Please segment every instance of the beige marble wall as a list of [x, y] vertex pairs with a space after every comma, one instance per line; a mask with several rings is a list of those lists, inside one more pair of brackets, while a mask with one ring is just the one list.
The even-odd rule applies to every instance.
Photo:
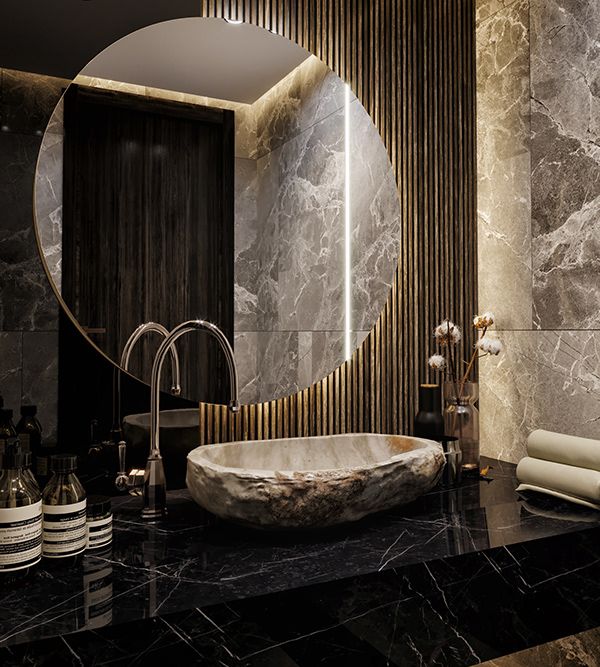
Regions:
[[526, 436], [537, 427], [591, 437], [600, 437], [600, 138], [599, 76], [600, 52], [598, 44], [600, 5], [594, 0], [477, 0], [477, 38], [479, 297], [480, 308], [493, 310], [497, 314], [499, 333], [506, 345], [505, 353], [497, 358], [483, 360], [480, 369], [481, 393], [481, 453], [517, 462], [524, 455]]

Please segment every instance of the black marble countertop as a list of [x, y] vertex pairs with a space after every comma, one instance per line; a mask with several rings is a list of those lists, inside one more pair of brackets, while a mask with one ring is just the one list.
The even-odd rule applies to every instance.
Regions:
[[139, 520], [140, 498], [128, 498], [115, 502], [115, 538], [111, 552], [86, 558], [73, 568], [38, 569], [23, 585], [3, 586], [0, 592], [0, 664], [132, 664], [148, 655], [155, 665], [162, 657], [179, 658], [185, 664], [305, 666], [319, 663], [351, 665], [474, 664], [600, 625], [600, 516], [550, 499], [520, 500], [515, 493], [514, 465], [489, 460], [491, 481], [470, 480], [454, 490], [436, 489], [414, 503], [346, 526], [313, 533], [261, 533], [222, 523], [212, 525], [184, 491], [170, 493], [170, 518], [164, 525], [148, 526]]

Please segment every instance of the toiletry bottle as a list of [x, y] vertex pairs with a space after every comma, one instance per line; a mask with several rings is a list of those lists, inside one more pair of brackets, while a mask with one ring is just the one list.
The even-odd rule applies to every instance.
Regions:
[[32, 456], [30, 451], [23, 451], [23, 477], [29, 484], [37, 495], [41, 497], [41, 493], [39, 485], [37, 480], [33, 473], [32, 468]]
[[36, 405], [22, 405], [20, 411], [21, 417], [16, 427], [16, 432], [22, 447], [26, 451], [31, 451], [34, 459], [41, 445], [42, 433], [41, 425], [36, 417], [37, 409]]
[[431, 384], [421, 384], [419, 388], [419, 409], [414, 421], [414, 435], [418, 437], [426, 438], [434, 440], [438, 440], [444, 435], [444, 421], [441, 406], [441, 391], [439, 385]]
[[14, 438], [16, 435], [16, 431], [12, 420], [13, 416], [13, 411], [10, 409], [0, 408], [0, 456], [4, 453], [5, 447], [8, 440]]
[[87, 498], [87, 550], [104, 549], [112, 544], [112, 520], [111, 501], [109, 497], [105, 496], [91, 496]]
[[32, 453], [32, 458], [33, 472], [43, 485], [47, 480], [49, 475], [49, 461], [53, 448], [44, 441], [42, 437], [42, 427], [37, 417], [37, 407], [33, 405], [25, 405], [21, 407], [21, 418], [17, 425], [16, 430], [20, 440], [24, 449], [29, 449]]
[[37, 564], [41, 560], [42, 538], [42, 502], [37, 484], [33, 486], [27, 476], [23, 474], [27, 457], [22, 450], [17, 439], [13, 438], [6, 443], [0, 475], [0, 582], [6, 577], [13, 578], [26, 575], [31, 567]]
[[50, 465], [53, 474], [44, 489], [42, 496], [43, 524], [43, 535], [42, 550], [43, 556], [56, 562], [72, 564], [77, 561], [85, 549], [87, 541], [86, 518], [86, 493], [75, 473], [77, 466], [77, 455], [52, 455]]

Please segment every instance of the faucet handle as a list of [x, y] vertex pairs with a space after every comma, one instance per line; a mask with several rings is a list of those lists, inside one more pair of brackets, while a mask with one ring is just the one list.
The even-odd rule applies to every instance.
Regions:
[[121, 440], [118, 444], [119, 470], [115, 482], [116, 489], [121, 492], [128, 491], [133, 495], [141, 495], [144, 484], [144, 469], [139, 469], [135, 468], [128, 472], [126, 469], [126, 456], [127, 446], [125, 441]]
[[145, 479], [145, 470], [141, 469], [133, 468], [129, 473], [127, 480], [127, 487], [131, 495], [142, 495]]

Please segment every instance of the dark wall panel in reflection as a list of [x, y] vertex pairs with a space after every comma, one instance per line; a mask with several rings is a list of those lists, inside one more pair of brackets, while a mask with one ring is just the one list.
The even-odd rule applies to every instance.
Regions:
[[[88, 329], [93, 340], [113, 359], [118, 359], [129, 335], [140, 323], [153, 320], [170, 329], [185, 320], [201, 316], [220, 325], [232, 342], [233, 325], [233, 112], [71, 85], [65, 97], [65, 130], [62, 294], [79, 323]], [[226, 371], [217, 347], [207, 335], [186, 336], [178, 345], [181, 358], [189, 361], [182, 365], [182, 384], [185, 394], [216, 402], [223, 400]], [[153, 357], [159, 341], [147, 335], [136, 346], [131, 365], [137, 376], [149, 380]], [[164, 377], [164, 388], [170, 386], [170, 378]]]

